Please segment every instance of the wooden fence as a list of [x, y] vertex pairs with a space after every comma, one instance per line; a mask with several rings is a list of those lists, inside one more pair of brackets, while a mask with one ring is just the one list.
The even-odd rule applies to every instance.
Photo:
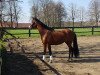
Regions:
[[[82, 27], [73, 27], [75, 28], [71, 27], [53, 27], [51, 28], [58, 29], [67, 29], [68, 28], [76, 32], [77, 33], [80, 33], [75, 31], [75, 29], [83, 29], [87, 28], [91, 29], [90, 33], [91, 31], [91, 35], [94, 35], [94, 32], [100, 32], [100, 30], [96, 31], [98, 30], [95, 31], [95, 28], [100, 28], [100, 26], [86, 26]], [[28, 33], [25, 34], [28, 34], [29, 37], [31, 37], [31, 34], [40, 34], [38, 33], [32, 33], [31, 30], [33, 29], [23, 28], [2, 28], [5, 29], [9, 29], [7, 30], [14, 29], [15, 30], [20, 29], [24, 29], [28, 30]], [[0, 29], [1, 29], [1, 28], [0, 27]], [[81, 32], [82, 34], [82, 31]], [[19, 34], [20, 34], [20, 33], [19, 32]]]
[[[100, 28], [100, 26], [86, 26], [84, 27], [53, 27], [51, 28], [58, 29], [67, 29], [68, 28], [74, 31], [76, 28], [81, 28], [79, 29], [84, 28], [85, 29], [86, 28], [90, 28], [91, 30], [91, 34], [94, 35], [94, 32], [100, 32], [100, 29], [99, 31], [95, 31], [95, 28]], [[30, 35], [35, 33], [31, 33], [31, 29], [29, 29], [29, 37], [30, 37], [32, 36]], [[77, 32], [76, 31], [76, 33], [77, 33]]]

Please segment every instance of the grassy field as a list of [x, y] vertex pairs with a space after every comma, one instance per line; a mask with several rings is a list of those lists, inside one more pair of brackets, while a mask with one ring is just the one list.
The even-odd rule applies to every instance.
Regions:
[[[76, 28], [75, 31], [78, 36], [91, 36], [92, 34], [92, 29], [90, 28]], [[94, 32], [93, 35], [100, 35], [100, 28], [94, 28]]]
[[[29, 36], [29, 30], [27, 29], [17, 29], [13, 30], [15, 29], [9, 29], [11, 30], [7, 30], [7, 31], [17, 37], [22, 38], [28, 38]], [[31, 37], [39, 37], [39, 33], [37, 29], [32, 29], [31, 32], [31, 34], [32, 32]], [[7, 35], [4, 36], [4, 38], [11, 38], [11, 36], [7, 34]]]
[[[17, 37], [22, 38], [28, 38], [29, 36], [29, 30], [27, 29], [9, 29], [11, 30], [6, 30]], [[78, 36], [91, 36], [92, 34], [92, 29], [90, 28], [75, 28], [75, 31]], [[38, 37], [40, 37], [39, 33], [37, 29], [32, 29], [31, 32], [31, 34], [32, 32], [31, 37], [37, 38]], [[94, 28], [94, 37], [96, 35], [100, 35], [100, 28]], [[4, 38], [11, 38], [11, 36], [9, 35], [5, 35]], [[58, 28], [57, 30], [59, 30]], [[60, 30], [61, 30], [61, 29], [60, 28]], [[99, 31], [99, 32], [98, 33], [98, 31]]]

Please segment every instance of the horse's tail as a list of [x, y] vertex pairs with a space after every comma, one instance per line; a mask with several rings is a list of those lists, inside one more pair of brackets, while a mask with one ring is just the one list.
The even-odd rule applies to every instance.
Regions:
[[78, 47], [77, 38], [76, 34], [75, 34], [73, 42], [73, 49], [74, 55], [76, 58], [79, 57], [79, 51]]

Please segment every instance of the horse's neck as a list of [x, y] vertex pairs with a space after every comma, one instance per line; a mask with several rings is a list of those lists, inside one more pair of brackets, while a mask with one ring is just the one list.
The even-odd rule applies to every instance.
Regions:
[[38, 25], [37, 28], [41, 36], [43, 36], [47, 31], [47, 29], [46, 29], [40, 25]]

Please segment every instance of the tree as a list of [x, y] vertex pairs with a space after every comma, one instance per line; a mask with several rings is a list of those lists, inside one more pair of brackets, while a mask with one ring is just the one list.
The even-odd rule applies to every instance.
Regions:
[[0, 0], [0, 23], [2, 28], [3, 26], [2, 22], [3, 20], [3, 11], [5, 6], [4, 1], [6, 0]]
[[68, 17], [71, 18], [73, 29], [74, 32], [74, 23], [76, 19], [77, 15], [77, 9], [75, 4], [73, 3], [71, 3], [68, 8], [67, 13], [68, 13]]
[[58, 4], [56, 6], [56, 10], [57, 16], [58, 24], [61, 28], [63, 18], [67, 17], [66, 16], [66, 12], [63, 4], [61, 3], [63, 2], [58, 2]]
[[[3, 4], [5, 8], [4, 9], [2, 12], [3, 12], [3, 15], [2, 18], [3, 18], [3, 21], [7, 22], [6, 21], [10, 21], [10, 25], [8, 26], [13, 27], [13, 23], [16, 23], [17, 24], [16, 27], [18, 27], [18, 18], [19, 18], [19, 15], [21, 10], [20, 7], [19, 7], [18, 2], [21, 2], [17, 0], [4, 0], [4, 2], [3, 3], [5, 3]], [[4, 4], [5, 4], [5, 5]]]
[[63, 19], [65, 16], [65, 9], [62, 3], [60, 2], [56, 3], [52, 0], [37, 0], [37, 2], [33, 1], [32, 14], [33, 12], [32, 16], [38, 17], [40, 19], [46, 24], [49, 26], [61, 26], [61, 23]]
[[31, 14], [32, 13], [31, 15], [36, 17], [40, 16], [38, 15], [39, 9], [39, 0], [33, 0], [32, 4], [33, 2], [32, 6], [33, 5], [31, 10], [32, 10]]
[[85, 12], [86, 14], [85, 9], [84, 7], [80, 7], [79, 10], [78, 14], [81, 27], [82, 25], [83, 27], [83, 23], [85, 16]]
[[18, 23], [19, 15], [21, 11], [21, 9], [18, 4], [18, 2], [22, 2], [23, 1], [14, 0], [13, 5], [14, 17], [14, 19], [16, 23], [16, 27], [18, 27]]
[[90, 14], [90, 18], [94, 20], [95, 21], [95, 25], [98, 26], [98, 24], [100, 17], [100, 0], [91, 0], [90, 5], [90, 9], [89, 10]]

